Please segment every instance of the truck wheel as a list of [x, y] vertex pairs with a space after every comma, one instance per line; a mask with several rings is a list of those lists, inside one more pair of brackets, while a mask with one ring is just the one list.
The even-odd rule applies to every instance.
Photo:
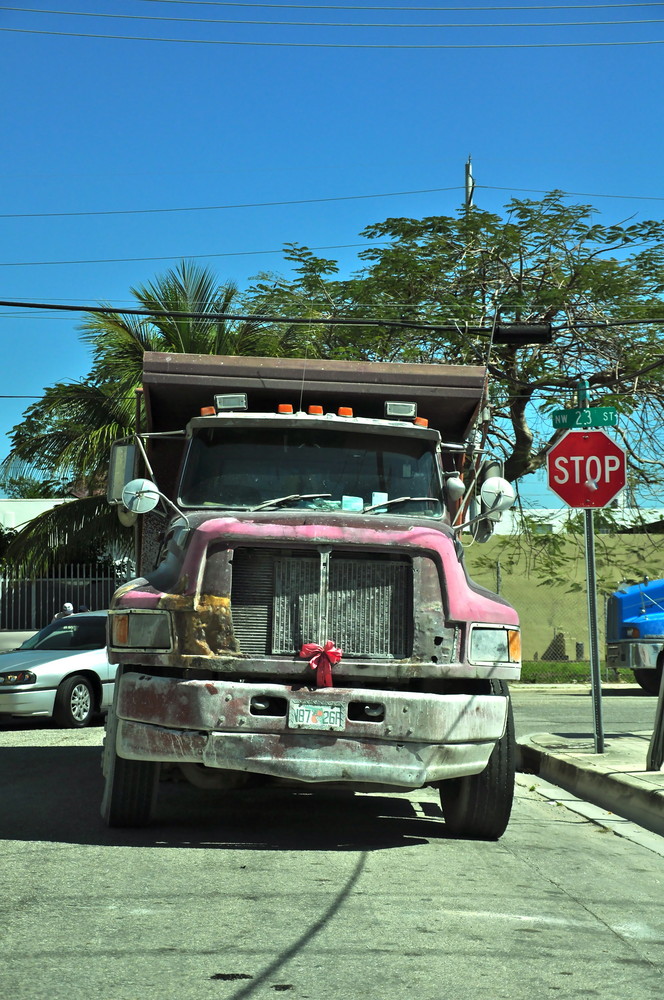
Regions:
[[81, 675], [74, 675], [64, 679], [57, 690], [53, 712], [53, 721], [62, 728], [83, 728], [89, 724], [94, 711], [95, 703], [92, 685], [88, 679]]
[[129, 760], [118, 756], [114, 746], [117, 726], [113, 709], [109, 713], [103, 753], [103, 766], [105, 777], [105, 784], [101, 808], [102, 817], [109, 827], [142, 827], [148, 825], [151, 819], [157, 795], [160, 766], [158, 762]]
[[656, 669], [634, 669], [633, 673], [636, 681], [646, 693], [656, 696], [659, 694], [663, 670], [663, 663], [660, 657]]
[[[498, 840], [507, 827], [512, 807], [514, 793], [516, 744], [512, 707], [509, 699], [506, 731], [494, 748], [486, 768], [481, 773], [442, 782], [440, 786], [441, 805], [446, 827], [452, 832], [460, 836], [473, 839]], [[509, 696], [507, 683], [499, 681], [492, 681], [492, 691]]]

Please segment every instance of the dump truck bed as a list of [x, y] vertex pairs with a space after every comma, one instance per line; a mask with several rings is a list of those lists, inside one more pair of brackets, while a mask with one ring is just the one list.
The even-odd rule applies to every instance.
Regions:
[[157, 353], [149, 352], [144, 355], [144, 391], [150, 431], [180, 430], [204, 406], [212, 405], [215, 394], [247, 392], [250, 411], [274, 411], [278, 403], [292, 403], [297, 410], [310, 404], [353, 406], [357, 416], [383, 418], [385, 400], [405, 400], [418, 403], [418, 416], [426, 417], [448, 443], [460, 443], [465, 439], [475, 420], [484, 395], [486, 372], [485, 367], [351, 361], [260, 358]]

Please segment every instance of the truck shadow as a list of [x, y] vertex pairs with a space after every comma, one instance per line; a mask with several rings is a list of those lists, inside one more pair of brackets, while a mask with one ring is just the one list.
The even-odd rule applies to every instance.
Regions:
[[271, 786], [220, 793], [196, 788], [186, 782], [161, 781], [154, 821], [147, 829], [107, 829], [99, 814], [102, 791], [100, 747], [53, 747], [48, 748], [16, 747], [3, 749], [0, 773], [0, 839], [119, 846], [256, 850], [331, 851], [382, 850], [409, 846], [447, 837], [440, 809], [430, 792], [412, 797], [376, 793], [356, 795], [349, 791]]

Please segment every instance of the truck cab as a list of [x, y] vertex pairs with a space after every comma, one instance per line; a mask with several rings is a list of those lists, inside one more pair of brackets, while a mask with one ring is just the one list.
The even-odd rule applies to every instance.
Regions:
[[607, 604], [606, 639], [607, 645], [607, 664], [610, 669], [631, 668], [637, 682], [648, 694], [657, 695], [660, 690], [664, 665], [664, 580], [646, 580], [641, 583], [622, 587], [608, 597]]

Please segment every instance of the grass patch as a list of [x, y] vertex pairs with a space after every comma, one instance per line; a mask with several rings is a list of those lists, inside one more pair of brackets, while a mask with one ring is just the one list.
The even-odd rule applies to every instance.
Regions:
[[[522, 665], [521, 678], [521, 683], [557, 683], [564, 684], [583, 683], [587, 684], [591, 682], [590, 665], [587, 661], [576, 662], [564, 661], [524, 661]], [[621, 683], [634, 683], [633, 671], [627, 669], [623, 669], [611, 671], [608, 678], [605, 665], [601, 665], [602, 682]]]

